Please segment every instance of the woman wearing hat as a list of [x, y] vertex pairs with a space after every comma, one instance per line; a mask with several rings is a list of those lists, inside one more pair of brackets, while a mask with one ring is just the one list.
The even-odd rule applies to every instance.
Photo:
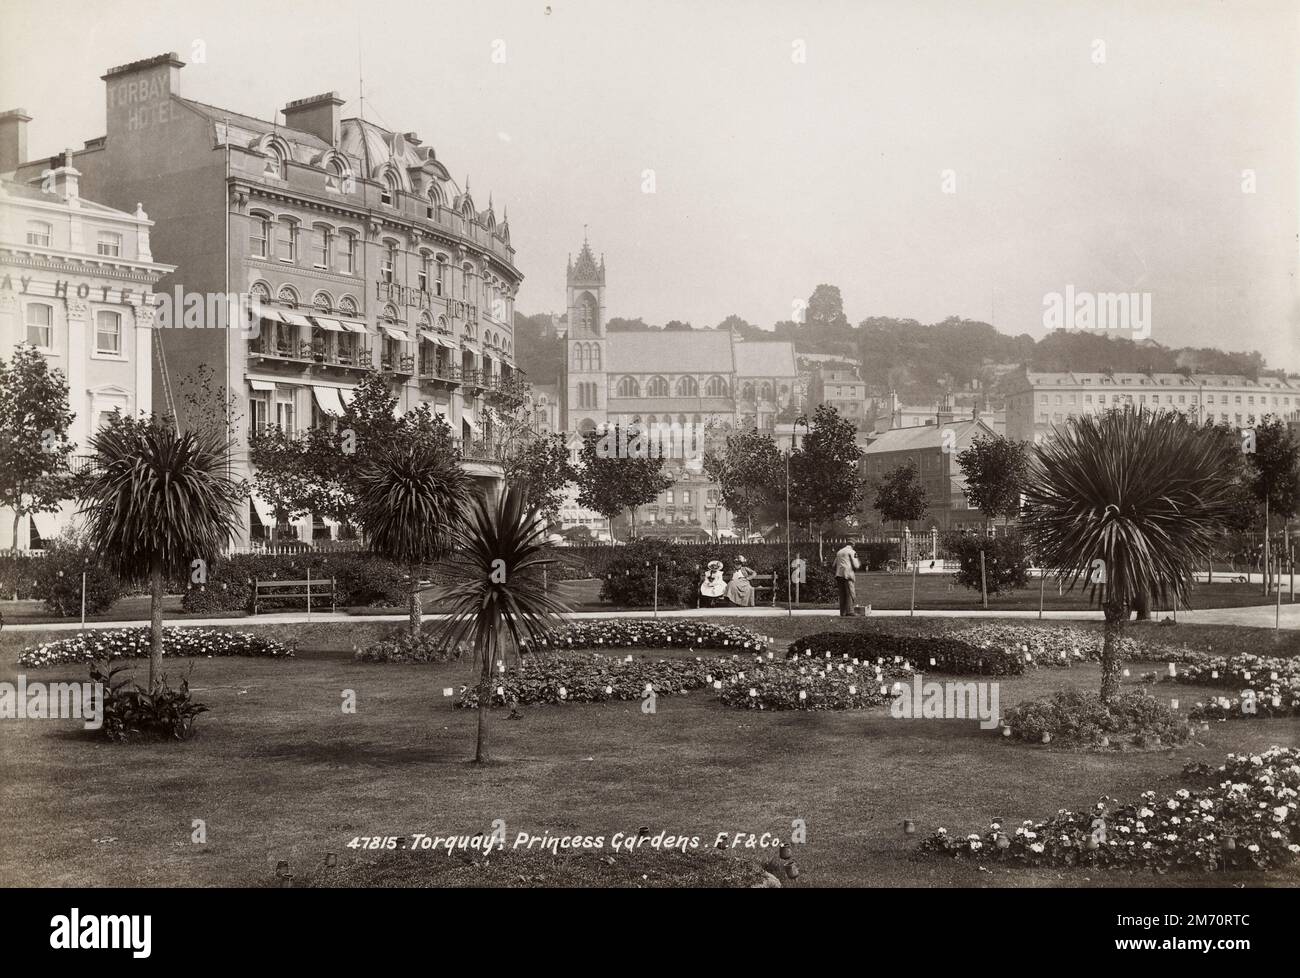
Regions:
[[755, 592], [750, 580], [757, 573], [748, 566], [746, 559], [740, 555], [737, 559], [737, 566], [726, 589], [727, 599], [734, 605], [745, 607], [751, 607], [755, 605]]

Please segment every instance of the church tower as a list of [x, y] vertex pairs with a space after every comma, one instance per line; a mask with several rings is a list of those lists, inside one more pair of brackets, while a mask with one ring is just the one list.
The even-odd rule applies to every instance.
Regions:
[[603, 254], [598, 265], [584, 233], [584, 243], [576, 261], [570, 256], [567, 271], [567, 308], [568, 328], [566, 341], [565, 396], [566, 411], [565, 428], [570, 431], [591, 430], [607, 421], [607, 347], [605, 313], [605, 266]]

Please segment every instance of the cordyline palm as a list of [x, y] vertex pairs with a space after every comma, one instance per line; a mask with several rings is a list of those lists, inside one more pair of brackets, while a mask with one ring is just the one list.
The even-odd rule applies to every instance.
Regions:
[[523, 490], [508, 487], [495, 503], [476, 497], [456, 536], [456, 557], [464, 580], [440, 592], [449, 602], [449, 617], [440, 628], [440, 637], [446, 646], [471, 643], [480, 672], [478, 692], [478, 726], [475, 762], [488, 761], [488, 726], [493, 685], [493, 665], [513, 649], [517, 657], [522, 641], [543, 636], [570, 609], [545, 592], [540, 575], [551, 549], [545, 542], [545, 521], [538, 508], [529, 504]]
[[454, 452], [447, 446], [422, 442], [400, 442], [394, 446], [377, 451], [360, 472], [356, 517], [372, 551], [407, 565], [410, 579], [409, 632], [412, 639], [418, 636], [421, 627], [420, 566], [445, 557], [464, 511], [471, 483]]
[[89, 440], [96, 457], [91, 473], [80, 486], [81, 511], [87, 518], [85, 529], [97, 551], [123, 579], [151, 581], [151, 639], [148, 688], [154, 689], [161, 675], [164, 579], [191, 575], [196, 561], [211, 562], [228, 543], [238, 527], [243, 487], [228, 476], [229, 445], [213, 432], [180, 432], [157, 417], [146, 420], [126, 419], [101, 429]]
[[1109, 701], [1118, 691], [1118, 641], [1130, 610], [1141, 596], [1185, 605], [1194, 568], [1208, 559], [1218, 530], [1231, 512], [1232, 449], [1226, 440], [1206, 432], [1173, 413], [1153, 414], [1128, 408], [1073, 421], [1037, 449], [1025, 490], [1025, 521], [1044, 568], [1054, 568], [1070, 578], [1071, 588], [1083, 577], [1091, 598], [1100, 604], [1105, 614], [1101, 698]]

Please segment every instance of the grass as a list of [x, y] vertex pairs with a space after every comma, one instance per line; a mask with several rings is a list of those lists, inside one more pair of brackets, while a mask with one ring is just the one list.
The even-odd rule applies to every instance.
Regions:
[[[727, 709], [703, 692], [659, 700], [656, 714], [643, 714], [638, 703], [527, 707], [519, 721], [494, 713], [493, 765], [472, 766], [475, 716], [441, 695], [443, 688], [473, 681], [470, 664], [364, 665], [350, 661], [356, 625], [271, 626], [296, 633], [304, 649], [295, 660], [196, 659], [191, 685], [212, 711], [199, 719], [197, 739], [184, 744], [112, 746], [68, 722], [6, 722], [0, 775], [0, 885], [269, 885], [281, 859], [300, 880], [325, 884], [324, 854], [338, 853], [337, 878], [359, 884], [537, 883], [531, 876], [555, 872], [557, 881], [635, 882], [636, 872], [576, 863], [539, 870], [502, 858], [495, 869], [467, 868], [445, 854], [360, 853], [347, 845], [355, 836], [489, 833], [494, 819], [504, 819], [507, 833], [635, 834], [640, 826], [696, 837], [709, 850], [719, 832], [788, 835], [796, 818], [807, 826], [807, 845], [795, 847], [803, 885], [1297, 885], [1297, 873], [1148, 876], [1066, 873], [912, 857], [916, 842], [930, 830], [981, 831], [993, 815], [1018, 821], [1089, 804], [1103, 794], [1133, 799], [1141, 790], [1175, 791], [1185, 762], [1220, 763], [1227, 752], [1297, 745], [1297, 726], [1289, 720], [1244, 720], [1213, 725], [1183, 748], [1146, 754], [1084, 754], [1006, 742], [972, 722], [892, 720], [885, 708], [859, 713], [757, 713]], [[1097, 689], [1096, 666], [1043, 670], [1001, 684], [1002, 706], [1068, 686]], [[777, 635], [870, 623], [768, 619], [760, 630]], [[726, 850], [741, 881], [772, 853], [740, 846]], [[18, 637], [1, 634], [0, 681], [15, 681]], [[1191, 704], [1206, 690], [1161, 683], [1158, 693]], [[1190, 643], [1227, 641], [1214, 629], [1177, 626]], [[72, 667], [34, 672], [29, 679], [81, 680], [85, 671]], [[1226, 629], [1240, 647], [1260, 651], [1258, 629]], [[206, 824], [207, 843], [192, 843], [195, 818]], [[342, 696], [355, 692], [357, 713], [342, 713]], [[917, 822], [917, 836], [903, 835], [902, 820]], [[447, 862], [422, 872], [418, 858]], [[178, 676], [189, 664], [178, 660], [167, 669]]]

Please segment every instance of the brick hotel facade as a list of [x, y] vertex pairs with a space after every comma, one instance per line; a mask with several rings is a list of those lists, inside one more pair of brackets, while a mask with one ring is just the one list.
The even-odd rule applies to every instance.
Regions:
[[[240, 475], [249, 476], [245, 439], [252, 428], [273, 423], [295, 431], [339, 415], [358, 381], [372, 368], [384, 372], [404, 412], [422, 403], [446, 419], [461, 442], [465, 468], [490, 492], [500, 486], [503, 470], [484, 415], [497, 393], [518, 386], [513, 347], [514, 300], [521, 281], [506, 215], [498, 219], [491, 200], [482, 209], [415, 132], [392, 132], [359, 118], [339, 118], [343, 100], [332, 92], [288, 103], [282, 125], [198, 102], [180, 95], [181, 60], [171, 53], [111, 69], [105, 75], [107, 132], [60, 158], [34, 161], [19, 168], [18, 180], [29, 180], [52, 164], [76, 165], [86, 194], [111, 206], [133, 209], [140, 200], [155, 223], [153, 250], [178, 268], [156, 286], [160, 292], [251, 294], [261, 300], [263, 316], [254, 337], [241, 328], [155, 329], [159, 367], [154, 376], [154, 407], [166, 409], [177, 381], [205, 363], [236, 397], [244, 429], [239, 435]], [[268, 506], [254, 498], [238, 546], [266, 534], [272, 518]], [[337, 527], [308, 517], [296, 527], [303, 539], [337, 533]]]

